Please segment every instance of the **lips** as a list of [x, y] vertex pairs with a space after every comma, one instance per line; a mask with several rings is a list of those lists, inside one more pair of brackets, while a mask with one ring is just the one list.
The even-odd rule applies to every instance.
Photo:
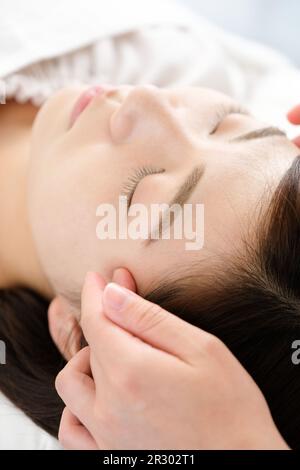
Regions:
[[96, 96], [100, 96], [113, 89], [114, 88], [107, 85], [101, 86], [94, 86], [90, 87], [80, 95], [73, 108], [71, 113], [70, 120], [70, 128], [73, 126], [77, 119], [80, 115], [87, 107]]

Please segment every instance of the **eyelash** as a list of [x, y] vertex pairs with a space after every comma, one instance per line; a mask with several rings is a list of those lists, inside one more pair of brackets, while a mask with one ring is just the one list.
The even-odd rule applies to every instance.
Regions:
[[[135, 169], [133, 173], [128, 179], [122, 188], [122, 194], [127, 197], [128, 208], [131, 204], [131, 201], [136, 188], [140, 181], [145, 177], [149, 175], [154, 174], [162, 173], [166, 170], [162, 169], [157, 169], [148, 166], [144, 166], [137, 169]], [[211, 136], [215, 133], [222, 122], [228, 115], [237, 113], [238, 114], [249, 114], [247, 110], [241, 106], [237, 104], [231, 104], [229, 105], [222, 105], [218, 107], [215, 114], [213, 126], [212, 125], [213, 129], [210, 133]]]
[[241, 106], [237, 104], [231, 104], [227, 105], [220, 105], [216, 111], [215, 113], [214, 120], [212, 126], [213, 130], [210, 133], [210, 135], [213, 135], [226, 117], [232, 114], [236, 114], [249, 115], [249, 113], [246, 109]]
[[146, 166], [144, 166], [137, 169], [135, 169], [133, 173], [128, 179], [122, 188], [122, 194], [127, 197], [127, 201], [128, 207], [130, 206], [133, 195], [137, 186], [142, 179], [147, 176], [152, 174], [156, 174], [165, 172], [165, 170], [163, 169], [157, 169], [152, 167]]

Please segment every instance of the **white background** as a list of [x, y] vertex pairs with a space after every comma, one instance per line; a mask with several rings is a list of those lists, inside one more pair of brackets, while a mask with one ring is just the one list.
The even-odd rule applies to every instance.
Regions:
[[300, 66], [300, 47], [299, 43], [300, 33], [300, 0], [180, 0], [180, 1], [219, 25], [227, 29], [253, 39], [264, 42], [269, 45], [274, 47], [287, 55], [296, 63]]

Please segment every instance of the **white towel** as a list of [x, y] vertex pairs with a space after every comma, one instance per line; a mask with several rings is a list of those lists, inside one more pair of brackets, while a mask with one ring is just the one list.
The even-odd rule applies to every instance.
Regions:
[[134, 84], [151, 83], [161, 86], [195, 85], [212, 87], [229, 95], [244, 103], [258, 117], [287, 131], [292, 138], [296, 132], [285, 118], [285, 113], [299, 98], [300, 73], [285, 57], [270, 48], [225, 32], [172, 0], [112, 0], [108, 2], [96, 0], [77, 0], [76, 7], [67, 0], [54, 3], [49, 0], [39, 1], [2, 0], [2, 14], [0, 18], [0, 77], [5, 79], [8, 98], [13, 97], [20, 102], [30, 100], [39, 106], [53, 92], [66, 84], [80, 82], [95, 83], [108, 82], [113, 84], [128, 83]]

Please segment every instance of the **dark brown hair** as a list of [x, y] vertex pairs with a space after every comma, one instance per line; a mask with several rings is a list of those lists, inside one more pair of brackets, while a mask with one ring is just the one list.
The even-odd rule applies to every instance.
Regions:
[[13, 403], [27, 414], [33, 421], [51, 434], [56, 436], [62, 411], [64, 406], [55, 390], [54, 383], [54, 378], [63, 367], [65, 363], [51, 339], [48, 326], [47, 313], [48, 305], [46, 301], [33, 292], [25, 289], [9, 289], [0, 291], [0, 337], [6, 344], [6, 365], [0, 365], [0, 389]]
[[[291, 345], [295, 339], [300, 339], [300, 264], [298, 260], [300, 248], [300, 158], [298, 156], [284, 176], [258, 226], [255, 244], [246, 243], [244, 256], [231, 261], [222, 270], [209, 275], [191, 274], [173, 282], [166, 281], [149, 293], [146, 298], [193, 324], [206, 330], [219, 337], [232, 351], [255, 380], [265, 396], [276, 424], [288, 444], [293, 448], [300, 448], [300, 375], [298, 367], [293, 365]], [[0, 296], [0, 338], [7, 343], [7, 365], [1, 367], [0, 388], [9, 398], [37, 423], [52, 434], [57, 435], [59, 419], [63, 406], [55, 392], [54, 385], [55, 376], [64, 363], [52, 342], [47, 327], [47, 304], [34, 293], [22, 290], [4, 291]]]

